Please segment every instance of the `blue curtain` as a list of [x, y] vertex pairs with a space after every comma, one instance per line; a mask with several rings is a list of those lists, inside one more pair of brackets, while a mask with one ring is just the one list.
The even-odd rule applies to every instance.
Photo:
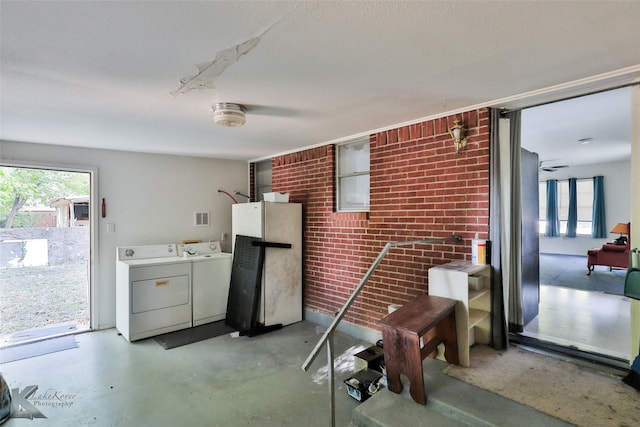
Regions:
[[560, 237], [559, 228], [558, 208], [557, 187], [557, 180], [548, 180], [546, 187], [547, 199], [546, 222], [545, 237]]
[[577, 178], [571, 178], [568, 180], [569, 188], [569, 202], [567, 223], [566, 236], [569, 237], [577, 237]]
[[605, 207], [604, 180], [604, 176], [595, 176], [593, 179], [594, 189], [594, 193], [592, 217], [592, 238], [607, 238]]

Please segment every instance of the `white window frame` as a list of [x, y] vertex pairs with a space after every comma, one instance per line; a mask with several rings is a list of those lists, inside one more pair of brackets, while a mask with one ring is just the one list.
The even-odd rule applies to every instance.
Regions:
[[[366, 137], [335, 145], [336, 195], [336, 212], [368, 212], [370, 204], [370, 139]], [[348, 198], [352, 202], [347, 202]], [[360, 153], [363, 149], [364, 153]], [[366, 156], [362, 155], [366, 152]], [[349, 190], [349, 194], [345, 193]]]

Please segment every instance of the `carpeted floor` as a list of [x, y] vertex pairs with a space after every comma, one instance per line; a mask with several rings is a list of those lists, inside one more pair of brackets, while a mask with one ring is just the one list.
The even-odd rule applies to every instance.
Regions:
[[555, 286], [559, 286], [590, 291], [596, 291], [619, 295], [623, 294], [626, 270], [622, 269], [614, 269], [610, 272], [608, 267], [596, 266], [594, 270], [590, 276], [587, 275], [587, 257], [570, 255], [540, 254], [540, 284]]
[[574, 363], [538, 354], [516, 347], [512, 347], [505, 351], [496, 351], [487, 346], [477, 345], [471, 349], [471, 366], [467, 368], [451, 365], [445, 369], [445, 373], [468, 383], [508, 398], [578, 426], [640, 426], [640, 400], [638, 391], [622, 382], [619, 378], [602, 374], [579, 366]]

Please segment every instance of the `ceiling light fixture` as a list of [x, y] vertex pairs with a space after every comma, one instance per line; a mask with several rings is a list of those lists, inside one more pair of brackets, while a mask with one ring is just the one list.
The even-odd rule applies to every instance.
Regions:
[[467, 143], [467, 138], [465, 138], [465, 128], [457, 118], [454, 120], [454, 124], [449, 130], [450, 134], [454, 141], [456, 149], [457, 154], [461, 149], [466, 147]]
[[245, 115], [245, 108], [239, 104], [227, 103], [218, 103], [213, 106], [213, 117], [215, 122], [220, 125], [228, 127], [238, 127], [244, 125], [246, 120]]

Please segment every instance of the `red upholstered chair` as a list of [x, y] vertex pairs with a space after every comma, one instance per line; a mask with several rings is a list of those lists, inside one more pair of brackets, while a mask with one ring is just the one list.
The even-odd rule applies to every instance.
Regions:
[[606, 243], [600, 248], [596, 248], [588, 250], [588, 271], [587, 275], [590, 275], [596, 265], [608, 266], [610, 270], [615, 267], [627, 269], [629, 264], [630, 244], [630, 222], [627, 225], [627, 241], [626, 245], [620, 245], [613, 243]]

